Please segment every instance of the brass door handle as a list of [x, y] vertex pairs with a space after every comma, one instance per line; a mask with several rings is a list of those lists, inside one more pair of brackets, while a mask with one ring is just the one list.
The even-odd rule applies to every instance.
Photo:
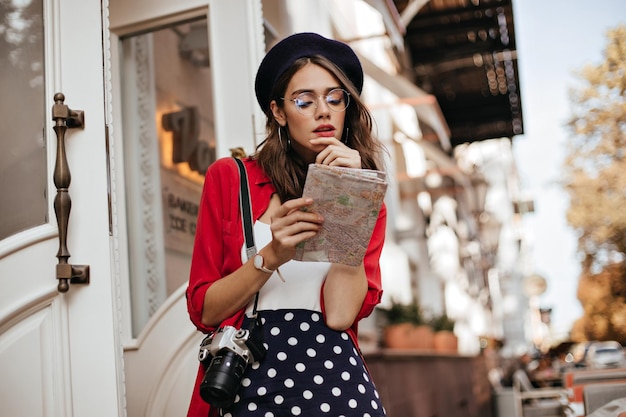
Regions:
[[65, 144], [65, 133], [68, 128], [84, 128], [84, 112], [72, 110], [64, 104], [65, 96], [61, 93], [56, 93], [54, 97], [55, 102], [52, 108], [52, 118], [55, 122], [54, 128], [57, 138], [57, 152], [53, 179], [58, 192], [53, 202], [59, 231], [59, 249], [57, 253], [58, 262], [56, 274], [58, 281], [58, 291], [65, 294], [69, 289], [69, 284], [89, 284], [89, 265], [74, 265], [67, 263], [70, 255], [67, 245], [67, 232], [71, 207], [71, 200], [69, 194], [69, 188], [71, 180], [71, 176], [67, 159]]

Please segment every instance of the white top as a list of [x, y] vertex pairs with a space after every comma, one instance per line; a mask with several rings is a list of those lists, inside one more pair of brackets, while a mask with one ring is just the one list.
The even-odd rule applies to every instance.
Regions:
[[[322, 284], [330, 268], [331, 262], [309, 262], [290, 260], [279, 267], [280, 271], [286, 282], [282, 281], [275, 271], [270, 278], [260, 290], [257, 310], [300, 309], [306, 309], [321, 312], [321, 306], [320, 301]], [[259, 249], [267, 245], [272, 240], [270, 225], [257, 221], [254, 225], [255, 246]], [[244, 243], [242, 250], [242, 261], [247, 262]], [[248, 314], [252, 311], [254, 301], [247, 307]]]

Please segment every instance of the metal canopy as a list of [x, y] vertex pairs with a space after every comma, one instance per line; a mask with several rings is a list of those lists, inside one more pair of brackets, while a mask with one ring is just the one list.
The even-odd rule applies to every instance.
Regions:
[[[437, 99], [451, 132], [451, 142], [453, 146], [463, 143], [503, 137], [512, 137], [523, 133], [522, 112], [519, 84], [512, 4], [512, 0], [432, 0], [421, 8], [406, 26], [405, 42], [410, 65], [410, 71], [416, 85], [426, 92], [434, 95]], [[400, 13], [412, 3], [408, 0], [393, 0]]]

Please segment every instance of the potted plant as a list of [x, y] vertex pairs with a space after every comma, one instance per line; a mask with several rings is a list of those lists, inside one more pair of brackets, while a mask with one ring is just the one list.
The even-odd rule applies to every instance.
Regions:
[[391, 308], [382, 310], [387, 320], [387, 324], [384, 330], [383, 339], [384, 346], [389, 348], [406, 349], [433, 349], [433, 331], [427, 323], [427, 320], [423, 311], [415, 298], [410, 304], [403, 304], [392, 299]]
[[428, 314], [424, 311], [415, 298], [412, 303], [407, 306], [408, 312], [412, 325], [413, 325], [411, 333], [410, 347], [413, 349], [422, 350], [430, 350], [434, 349], [434, 333], [432, 328], [429, 324]]
[[383, 331], [383, 345], [388, 348], [405, 349], [410, 347], [410, 338], [413, 325], [409, 313], [408, 306], [397, 301], [392, 298], [391, 303], [391, 307], [387, 309], [380, 308], [386, 319], [386, 324]]
[[456, 353], [458, 348], [458, 339], [454, 332], [455, 321], [449, 317], [444, 313], [432, 317], [430, 324], [434, 332], [434, 347], [436, 351], [447, 353]]

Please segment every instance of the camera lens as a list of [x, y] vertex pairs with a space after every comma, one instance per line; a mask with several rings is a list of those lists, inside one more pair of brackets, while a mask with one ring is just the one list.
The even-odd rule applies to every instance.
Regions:
[[246, 359], [232, 351], [227, 349], [222, 349], [213, 358], [207, 369], [200, 387], [200, 393], [202, 398], [207, 402], [217, 407], [223, 408], [231, 405], [240, 386], [243, 375], [247, 365]]

